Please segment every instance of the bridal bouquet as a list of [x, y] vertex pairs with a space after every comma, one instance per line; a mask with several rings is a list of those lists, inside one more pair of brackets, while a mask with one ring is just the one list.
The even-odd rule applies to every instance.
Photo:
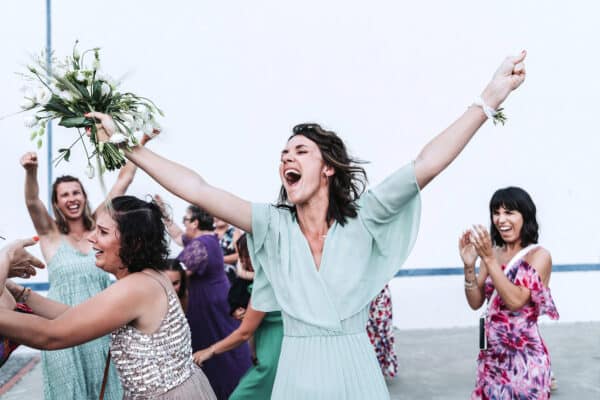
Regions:
[[[46, 63], [46, 58], [44, 54], [34, 58], [34, 62], [27, 67], [27, 72], [22, 75], [29, 84], [25, 90], [25, 97], [21, 107], [24, 112], [33, 111], [25, 120], [26, 127], [33, 129], [30, 140], [36, 140], [39, 148], [48, 121], [58, 119], [58, 125], [70, 128], [77, 128], [77, 137], [69, 147], [59, 149], [55, 162], [69, 161], [73, 147], [80, 142], [86, 155], [88, 163], [87, 172], [90, 177], [95, 173], [90, 161], [94, 156], [98, 160], [100, 171], [118, 169], [125, 164], [124, 150], [129, 150], [138, 143], [137, 137], [144, 133], [150, 136], [160, 128], [156, 117], [164, 114], [151, 100], [129, 92], [122, 92], [118, 90], [120, 83], [107, 74], [101, 69], [99, 48], [93, 48], [79, 53], [76, 41], [72, 54], [61, 61], [52, 56], [50, 68]], [[99, 138], [94, 119], [84, 117], [90, 110], [111, 114], [118, 131], [109, 138]], [[92, 146], [92, 151], [88, 151], [81, 128], [90, 128], [89, 142]]]

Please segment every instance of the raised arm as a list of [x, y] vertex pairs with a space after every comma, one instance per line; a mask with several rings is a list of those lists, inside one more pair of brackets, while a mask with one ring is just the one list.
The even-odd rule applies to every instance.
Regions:
[[[137, 171], [137, 166], [131, 162], [127, 162], [124, 167], [120, 170], [116, 181], [109, 192], [105, 201], [100, 204], [94, 211], [93, 215], [95, 216], [99, 211], [105, 207], [105, 203], [116, 197], [124, 195], [127, 191], [133, 180]], [[145, 134], [144, 134], [140, 141], [140, 146], [145, 146], [146, 143], [151, 140], [151, 137]]]
[[164, 201], [160, 195], [154, 194], [154, 199], [161, 209], [163, 216], [163, 221], [169, 235], [179, 246], [183, 247], [183, 235], [184, 231], [173, 221], [172, 213], [168, 212], [167, 207]]
[[[192, 204], [198, 205], [212, 215], [221, 219], [248, 232], [251, 232], [252, 212], [250, 203], [236, 196], [209, 184], [198, 174], [192, 170], [179, 164], [160, 156], [144, 147], [138, 145], [130, 152], [126, 152], [126, 157], [142, 169], [168, 191]], [[96, 118], [102, 122], [99, 130], [104, 129], [109, 137], [115, 130], [111, 116], [96, 112], [85, 114], [91, 118]]]
[[[452, 162], [464, 148], [487, 118], [482, 106], [474, 106], [469, 108], [458, 119], [425, 146], [415, 160], [415, 173], [419, 187], [423, 188]], [[506, 58], [494, 75], [491, 81], [483, 91], [481, 98], [485, 104], [496, 111], [510, 93], [521, 85], [525, 78], [525, 68], [523, 62], [527, 53], [523, 51], [518, 56]]]
[[35, 229], [39, 236], [45, 236], [50, 234], [59, 233], [54, 221], [48, 213], [44, 204], [39, 197], [39, 186], [37, 178], [38, 161], [36, 152], [29, 152], [22, 155], [20, 162], [26, 172], [25, 179], [25, 197], [26, 205]]

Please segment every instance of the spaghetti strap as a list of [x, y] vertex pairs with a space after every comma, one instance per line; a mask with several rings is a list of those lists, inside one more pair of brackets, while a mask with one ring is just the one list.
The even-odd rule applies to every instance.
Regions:
[[164, 289], [167, 296], [167, 302], [171, 292], [160, 279], [152, 274], [144, 270], [141, 272], [150, 277], [159, 283], [163, 289]]

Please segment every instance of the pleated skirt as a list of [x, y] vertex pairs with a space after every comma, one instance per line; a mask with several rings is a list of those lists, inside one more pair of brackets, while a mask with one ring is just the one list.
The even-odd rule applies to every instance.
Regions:
[[372, 346], [365, 331], [360, 333], [337, 335], [309, 336], [284, 336], [281, 353], [272, 395], [272, 400], [362, 400], [366, 399], [375, 400], [389, 400], [389, 394]]

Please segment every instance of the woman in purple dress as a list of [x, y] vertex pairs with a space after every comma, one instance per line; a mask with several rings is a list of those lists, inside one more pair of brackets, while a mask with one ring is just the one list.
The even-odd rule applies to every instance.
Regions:
[[[193, 352], [198, 351], [226, 337], [239, 327], [239, 322], [229, 316], [229, 305], [227, 299], [230, 283], [225, 273], [223, 256], [218, 237], [214, 231], [214, 218], [198, 207], [192, 205], [188, 207], [183, 221], [184, 231], [171, 221], [167, 222], [169, 233], [174, 240], [184, 248], [177, 258], [186, 266], [188, 277], [188, 306], [186, 314], [191, 330]], [[233, 350], [215, 356], [203, 364], [203, 369], [218, 399], [227, 399], [251, 364], [250, 348], [246, 344]]]

